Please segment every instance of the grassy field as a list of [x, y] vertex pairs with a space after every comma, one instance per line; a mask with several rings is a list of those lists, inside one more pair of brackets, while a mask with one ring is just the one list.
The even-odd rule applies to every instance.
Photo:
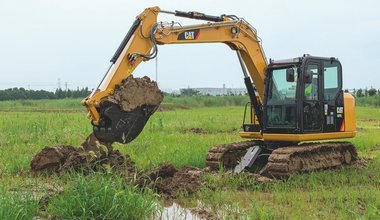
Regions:
[[[106, 219], [136, 219], [149, 218], [162, 208], [155, 202], [158, 195], [147, 189], [138, 189], [132, 185], [126, 184], [121, 177], [111, 174], [106, 175], [94, 174], [85, 177], [78, 174], [48, 177], [43, 176], [33, 177], [29, 172], [30, 162], [34, 154], [46, 146], [62, 145], [67, 144], [78, 146], [92, 130], [78, 99], [63, 100], [13, 101], [0, 102], [0, 219], [30, 219], [34, 216], [59, 216], [66, 219], [76, 218], [83, 219], [93, 218]], [[249, 175], [232, 176], [222, 172], [217, 175], [209, 175], [204, 177], [214, 188], [203, 187], [196, 195], [183, 195], [178, 202], [184, 206], [205, 208], [215, 215], [231, 219], [276, 219], [280, 218], [295, 219], [379, 219], [380, 212], [380, 108], [362, 105], [357, 108], [357, 118], [358, 134], [352, 141], [356, 146], [360, 156], [373, 158], [366, 167], [348, 167], [336, 170], [314, 172], [292, 176], [289, 180], [266, 184], [255, 182]], [[169, 162], [178, 167], [189, 166], [204, 167], [207, 150], [214, 145], [242, 140], [236, 135], [242, 122], [243, 104], [248, 97], [234, 97], [174, 98], [168, 97], [163, 105], [168, 111], [157, 112], [150, 120], [141, 134], [136, 140], [125, 146], [116, 143], [116, 148], [130, 155], [140, 169], [150, 170], [163, 162]], [[56, 194], [46, 207], [42, 207], [36, 199], [51, 192]], [[205, 132], [201, 134], [187, 132], [192, 128], [202, 128]]]

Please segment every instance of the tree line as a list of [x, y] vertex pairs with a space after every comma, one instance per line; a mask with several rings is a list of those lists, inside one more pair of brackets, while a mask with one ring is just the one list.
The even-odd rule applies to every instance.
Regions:
[[84, 98], [89, 95], [90, 91], [89, 91], [88, 87], [83, 88], [81, 89], [77, 88], [76, 90], [67, 89], [67, 90], [58, 89], [54, 92], [43, 90], [25, 90], [27, 89], [20, 87], [22, 88], [11, 88], [3, 90], [0, 90], [0, 101], [10, 100], [31, 99], [52, 99], [73, 98]]
[[380, 95], [380, 89], [378, 90], [374, 88], [369, 88], [371, 89], [364, 88], [366, 89], [360, 89], [356, 90], [356, 89], [353, 90], [353, 94], [357, 97], [362, 97], [373, 96]]
[[[0, 101], [10, 100], [29, 99], [51, 99], [74, 98], [84, 98], [89, 95], [91, 91], [86, 87], [81, 89], [77, 88], [76, 90], [68, 89], [67, 90], [57, 89], [53, 92], [44, 90], [27, 90], [21, 87], [19, 88], [11, 88], [3, 90], [0, 90]], [[366, 89], [354, 89], [350, 91], [354, 96], [359, 97], [363, 97], [380, 95], [380, 91], [374, 88]], [[189, 88], [187, 89], [181, 89], [180, 94], [175, 96], [201, 96], [200, 92], [194, 89]], [[166, 96], [171, 94], [165, 93]], [[348, 92], [348, 90], [345, 91]]]

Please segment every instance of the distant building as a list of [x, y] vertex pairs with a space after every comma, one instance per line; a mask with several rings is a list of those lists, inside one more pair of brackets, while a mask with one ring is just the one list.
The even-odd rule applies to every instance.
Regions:
[[223, 87], [225, 88], [191, 88], [191, 89], [199, 91], [200, 95], [209, 95], [213, 96], [224, 95], [245, 95], [247, 92], [246, 88], [227, 88]]

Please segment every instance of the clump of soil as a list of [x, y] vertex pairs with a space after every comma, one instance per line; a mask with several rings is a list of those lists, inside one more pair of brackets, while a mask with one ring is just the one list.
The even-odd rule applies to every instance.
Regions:
[[202, 182], [200, 177], [203, 172], [200, 168], [187, 167], [177, 170], [173, 165], [168, 163], [164, 163], [151, 172], [143, 174], [138, 180], [138, 184], [141, 186], [146, 186], [150, 187], [154, 189], [159, 193], [164, 195], [168, 198], [176, 198], [182, 192], [186, 193], [191, 194], [197, 191]]
[[155, 106], [159, 106], [163, 99], [163, 93], [158, 87], [157, 83], [146, 76], [139, 78], [138, 77], [134, 78], [131, 74], [130, 76], [123, 80], [121, 85], [115, 88], [114, 94], [109, 96], [108, 99], [109, 101], [120, 105], [120, 106], [123, 111], [130, 112], [139, 107], [146, 105]]
[[360, 168], [367, 167], [369, 163], [372, 159], [373, 158], [365, 157], [358, 157], [356, 161], [354, 162], [353, 166], [357, 168]]
[[157, 191], [163, 193], [168, 196], [173, 198], [177, 197], [179, 193], [184, 192], [190, 194], [195, 193], [198, 189], [201, 184], [201, 180], [200, 178], [202, 171], [200, 170], [201, 169], [188, 167], [189, 168], [184, 168], [175, 173], [172, 177], [165, 178], [156, 182], [155, 187]]
[[235, 128], [224, 130], [218, 130], [208, 131], [202, 128], [197, 127], [193, 127], [193, 128], [184, 129], [183, 128], [182, 133], [192, 133], [201, 135], [204, 134], [208, 134], [227, 133], [234, 133], [239, 131], [239, 130]]
[[46, 173], [50, 174], [55, 173], [59, 174], [65, 171], [81, 171], [86, 174], [91, 171], [107, 171], [107, 169], [120, 170], [125, 170], [129, 173], [134, 173], [136, 169], [135, 165], [128, 155], [123, 155], [117, 150], [112, 149], [111, 144], [100, 143], [92, 133], [77, 149], [72, 146], [66, 146], [46, 147], [34, 156], [31, 162], [31, 169], [32, 173]]
[[206, 134], [209, 133], [204, 130], [205, 129], [199, 128], [191, 128], [189, 129], [185, 129], [184, 132], [187, 133], [204, 134]]
[[74, 147], [70, 146], [58, 146], [54, 147], [46, 147], [40, 152], [36, 155], [33, 158], [31, 162], [31, 170], [34, 172], [42, 172], [42, 171], [50, 173], [53, 172], [57, 172], [60, 168], [65, 162], [71, 153], [75, 152], [76, 150]]

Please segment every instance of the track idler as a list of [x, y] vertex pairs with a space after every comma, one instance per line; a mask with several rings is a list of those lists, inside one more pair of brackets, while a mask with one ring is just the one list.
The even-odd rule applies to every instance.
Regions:
[[93, 132], [96, 137], [102, 142], [108, 143], [117, 142], [124, 144], [128, 143], [135, 139], [142, 131], [150, 116], [154, 113], [158, 106], [147, 105], [143, 105], [129, 112], [122, 111], [119, 105], [109, 102], [103, 102], [100, 107], [100, 116], [99, 125], [93, 127]]

